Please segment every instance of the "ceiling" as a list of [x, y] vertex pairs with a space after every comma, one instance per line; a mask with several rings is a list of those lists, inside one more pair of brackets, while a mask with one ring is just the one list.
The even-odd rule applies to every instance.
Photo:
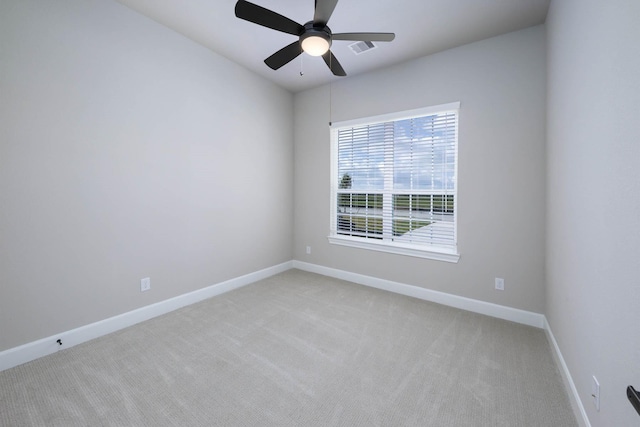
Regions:
[[[335, 40], [331, 49], [349, 76], [355, 75], [396, 64], [476, 41], [544, 23], [550, 0], [339, 0], [328, 25], [333, 32], [393, 32], [397, 35], [394, 41], [387, 43], [378, 43], [375, 49], [357, 55], [348, 47], [352, 42]], [[265, 65], [264, 60], [279, 49], [295, 41], [295, 36], [270, 29], [236, 18], [234, 11], [236, 0], [117, 0], [117, 1], [291, 91], [296, 92], [344, 78], [333, 76], [322, 59], [304, 54], [275, 71]], [[314, 13], [314, 0], [252, 0], [252, 2], [285, 16], [301, 24], [311, 20]]]

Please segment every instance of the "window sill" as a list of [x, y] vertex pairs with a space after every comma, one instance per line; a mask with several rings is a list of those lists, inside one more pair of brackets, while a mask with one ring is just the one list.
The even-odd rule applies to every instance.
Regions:
[[364, 249], [416, 257], [454, 263], [458, 262], [460, 255], [454, 252], [444, 249], [440, 250], [434, 249], [427, 249], [413, 245], [406, 245], [395, 243], [384, 243], [373, 241], [366, 239], [332, 235], [328, 237], [329, 242], [333, 244]]

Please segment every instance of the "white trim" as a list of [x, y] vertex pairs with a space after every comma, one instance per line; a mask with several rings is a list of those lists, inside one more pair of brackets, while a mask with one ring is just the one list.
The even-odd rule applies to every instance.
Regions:
[[539, 328], [544, 328], [544, 315], [532, 312], [481, 301], [415, 286], [331, 268], [294, 260], [293, 267], [298, 269], [344, 280], [428, 301], [477, 313]]
[[544, 329], [553, 350], [553, 354], [566, 387], [570, 391], [569, 396], [570, 403], [578, 422], [584, 427], [591, 427], [589, 419], [569, 370], [567, 365], [563, 357], [557, 342], [553, 334], [549, 323], [545, 315], [544, 320]]
[[[455, 114], [454, 138], [451, 142], [455, 141], [454, 182], [457, 182], [458, 164], [458, 138], [460, 101], [437, 105], [332, 123], [330, 125], [330, 152], [331, 156], [330, 171], [330, 205], [329, 242], [335, 244], [417, 257], [457, 263], [459, 259], [457, 252], [457, 206], [458, 202], [457, 183], [452, 193], [448, 189], [439, 191], [435, 190], [408, 190], [397, 192], [394, 188], [394, 167], [383, 167], [384, 184], [382, 189], [378, 188], [374, 191], [363, 189], [359, 191], [355, 189], [338, 191], [340, 177], [337, 175], [339, 159], [340, 130], [373, 125], [381, 124], [385, 127], [397, 121], [433, 115]], [[413, 244], [408, 245], [392, 241], [392, 222], [394, 218], [391, 197], [396, 194], [435, 194], [443, 192], [448, 196], [453, 196], [454, 203], [452, 227], [442, 227], [447, 232], [451, 228], [453, 233], [452, 238], [442, 239], [442, 243], [452, 246], [451, 250], [439, 248], [430, 233], [422, 234], [418, 233], [414, 235], [416, 241], [423, 240], [423, 245]], [[382, 209], [382, 240], [362, 238], [352, 239], [338, 233], [338, 205], [337, 194], [349, 194], [353, 192], [370, 192], [382, 195], [384, 199]], [[395, 142], [387, 141], [385, 136], [382, 146], [384, 153], [384, 165], [393, 165], [393, 147]], [[433, 230], [437, 227], [431, 223], [429, 230]]]
[[384, 122], [400, 120], [424, 116], [437, 113], [444, 113], [450, 111], [456, 111], [460, 109], [460, 101], [450, 103], [403, 111], [395, 112], [373, 116], [358, 118], [337, 122], [332, 122], [330, 127], [333, 128], [361, 126]]
[[[238, 288], [288, 270], [293, 267], [293, 260], [284, 263], [251, 273], [153, 304], [103, 320], [16, 347], [0, 352], [0, 371], [2, 371], [53, 353], [111, 333], [175, 310]], [[58, 339], [62, 341], [63, 346], [56, 343]]]
[[452, 252], [438, 252], [428, 249], [423, 246], [415, 247], [390, 243], [378, 243], [376, 240], [348, 237], [350, 236], [328, 236], [329, 243], [350, 247], [372, 250], [435, 260], [456, 263], [459, 261], [460, 255]]
[[[56, 352], [108, 334], [181, 308], [244, 286], [294, 268], [392, 292], [469, 311], [544, 329], [553, 350], [553, 354], [559, 367], [563, 380], [570, 391], [569, 396], [571, 405], [578, 421], [584, 427], [592, 427], [568, 368], [545, 315], [485, 302], [410, 285], [299, 261], [293, 260], [166, 300], [84, 326], [0, 352], [0, 371], [8, 369]], [[63, 346], [56, 344], [58, 339], [62, 340]]]

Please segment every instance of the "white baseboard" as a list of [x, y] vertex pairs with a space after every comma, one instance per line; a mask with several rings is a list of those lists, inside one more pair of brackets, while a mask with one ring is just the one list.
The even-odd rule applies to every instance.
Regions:
[[[105, 335], [189, 305], [241, 287], [293, 268], [293, 262], [289, 261], [284, 263], [232, 279], [201, 289], [106, 319], [13, 348], [0, 352], [0, 371], [8, 369], [33, 360]], [[58, 344], [56, 340], [61, 340], [62, 345]]]
[[536, 313], [463, 297], [427, 289], [420, 287], [387, 280], [331, 268], [294, 260], [293, 267], [299, 269], [360, 284], [444, 305], [494, 317], [540, 328], [544, 328], [544, 315]]
[[581, 426], [586, 427], [591, 427], [591, 425], [585, 409], [579, 396], [577, 389], [555, 338], [549, 324], [545, 316], [544, 321], [544, 328], [548, 339], [552, 347], [552, 350], [564, 382], [569, 392], [569, 397], [572, 408], [577, 419]]
[[[0, 371], [8, 369], [33, 360], [108, 334], [178, 309], [224, 293], [288, 270], [294, 268], [344, 280], [469, 311], [544, 329], [550, 342], [564, 382], [569, 390], [569, 396], [573, 410], [582, 426], [591, 427], [589, 420], [574, 383], [546, 317], [540, 314], [476, 300], [410, 285], [294, 260], [229, 280], [100, 321], [0, 352]], [[61, 340], [62, 345], [57, 344], [57, 340]]]
[[565, 384], [569, 392], [569, 399], [576, 418], [582, 427], [591, 427], [591, 425], [567, 366], [547, 320], [544, 315], [449, 294], [382, 279], [294, 260], [293, 267], [298, 269], [344, 280], [380, 289], [445, 305], [523, 324], [544, 329], [552, 348], [553, 353]]

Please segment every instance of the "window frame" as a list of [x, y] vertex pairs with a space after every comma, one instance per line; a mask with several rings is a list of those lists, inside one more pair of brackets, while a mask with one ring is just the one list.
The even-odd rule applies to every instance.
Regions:
[[[330, 231], [328, 239], [331, 244], [430, 259], [455, 263], [459, 260], [457, 237], [458, 187], [458, 163], [460, 102], [444, 104], [374, 116], [332, 123], [330, 127], [331, 157], [330, 164]], [[455, 141], [454, 190], [447, 190], [447, 195], [452, 194], [454, 199], [453, 220], [453, 247], [443, 247], [431, 244], [415, 244], [338, 234], [338, 199], [340, 180], [338, 176], [338, 134], [341, 129], [357, 127], [421, 117], [444, 113], [454, 111], [456, 112], [455, 134]]]

